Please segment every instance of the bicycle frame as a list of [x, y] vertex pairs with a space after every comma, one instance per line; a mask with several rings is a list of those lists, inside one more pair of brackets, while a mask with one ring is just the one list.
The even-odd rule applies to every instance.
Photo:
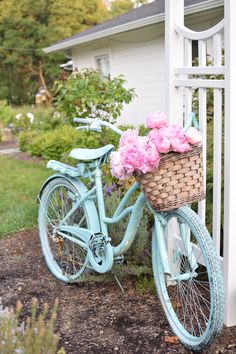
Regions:
[[[111, 218], [107, 217], [106, 214], [104, 200], [102, 183], [101, 179], [102, 173], [98, 165], [94, 171], [95, 185], [92, 189], [87, 191], [79, 200], [75, 201], [73, 207], [65, 217], [61, 220], [59, 229], [63, 234], [63, 231], [71, 232], [77, 234], [85, 241], [88, 235], [88, 230], [85, 230], [78, 227], [70, 226], [66, 226], [66, 221], [78, 208], [84, 201], [96, 195], [98, 206], [98, 212], [100, 224], [100, 230], [92, 230], [95, 231], [101, 231], [105, 236], [109, 236], [108, 231], [107, 224], [114, 224], [120, 221], [126, 216], [130, 214], [129, 222], [123, 238], [119, 245], [113, 247], [113, 256], [119, 256], [125, 253], [129, 249], [132, 244], [136, 234], [142, 214], [144, 208], [147, 203], [147, 201], [143, 193], [141, 192], [133, 206], [125, 207], [132, 196], [139, 188], [139, 186], [137, 182], [133, 184], [129, 190], [128, 190], [118, 206], [114, 214]], [[64, 235], [65, 238], [71, 238], [69, 235]], [[78, 240], [79, 244], [82, 242]]]
[[[80, 199], [75, 201], [73, 207], [60, 223], [59, 232], [60, 235], [84, 247], [91, 234], [91, 230], [84, 229], [79, 227], [71, 226], [66, 225], [66, 221], [84, 201], [94, 196], [96, 197], [98, 205], [98, 211], [100, 226], [100, 230], [92, 230], [97, 232], [101, 231], [104, 235], [109, 237], [107, 224], [115, 224], [122, 220], [125, 217], [130, 214], [129, 221], [124, 236], [121, 241], [117, 246], [112, 246], [113, 254], [114, 257], [120, 256], [127, 252], [134, 240], [140, 222], [144, 207], [147, 205], [154, 214], [155, 218], [155, 232], [158, 236], [157, 239], [160, 251], [163, 267], [165, 274], [171, 274], [165, 242], [163, 229], [163, 225], [166, 223], [162, 213], [158, 213], [152, 209], [143, 193], [140, 193], [133, 205], [126, 207], [127, 204], [133, 195], [139, 188], [139, 184], [135, 182], [126, 193], [117, 207], [113, 217], [107, 217], [105, 209], [103, 190], [101, 178], [102, 173], [98, 165], [93, 173], [95, 180], [95, 185], [91, 190], [87, 190], [85, 194]], [[66, 234], [63, 232], [69, 232], [80, 237], [73, 240], [73, 237]]]

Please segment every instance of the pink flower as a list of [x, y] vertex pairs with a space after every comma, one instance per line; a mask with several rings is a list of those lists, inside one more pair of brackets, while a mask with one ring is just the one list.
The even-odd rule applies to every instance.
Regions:
[[138, 129], [128, 129], [128, 130], [124, 132], [121, 136], [119, 143], [119, 147], [121, 147], [127, 144], [136, 144], [138, 139]]
[[151, 129], [160, 128], [161, 128], [167, 125], [167, 121], [165, 113], [161, 111], [156, 111], [158, 112], [151, 113], [148, 115], [147, 120], [147, 127]]
[[120, 147], [119, 150], [121, 157], [123, 165], [125, 169], [128, 174], [132, 174], [135, 170], [139, 170], [144, 163], [143, 155], [140, 152], [138, 148], [137, 144], [130, 144], [130, 143]]
[[192, 145], [194, 145], [200, 143], [202, 141], [202, 137], [201, 134], [198, 129], [194, 128], [195, 127], [191, 127], [187, 130], [186, 135], [187, 141]]
[[170, 140], [165, 135], [161, 134], [159, 130], [155, 129], [153, 129], [153, 130], [149, 132], [148, 136], [150, 139], [155, 145], [157, 149], [160, 153], [167, 153], [170, 151], [171, 147]]
[[149, 137], [140, 137], [139, 140], [139, 148], [140, 154], [144, 155], [143, 156], [144, 164], [139, 168], [141, 172], [145, 173], [150, 171], [157, 167], [159, 165], [160, 159], [160, 155], [154, 143], [147, 138]]
[[117, 151], [113, 151], [110, 156], [111, 158], [110, 163], [111, 167], [111, 171], [112, 175], [120, 179], [123, 179], [127, 177], [125, 169], [123, 165], [121, 157], [119, 152]]
[[176, 152], [185, 152], [190, 150], [191, 148], [185, 134], [184, 130], [180, 127], [176, 125], [172, 124], [174, 125], [169, 125], [162, 128], [158, 130], [156, 129], [155, 129], [148, 133], [149, 138], [153, 141], [160, 153], [166, 153], [172, 150]]
[[180, 139], [177, 137], [178, 138], [173, 138], [171, 141], [172, 150], [175, 152], [177, 152], [181, 153], [186, 152], [191, 150], [191, 146], [189, 144], [186, 139]]

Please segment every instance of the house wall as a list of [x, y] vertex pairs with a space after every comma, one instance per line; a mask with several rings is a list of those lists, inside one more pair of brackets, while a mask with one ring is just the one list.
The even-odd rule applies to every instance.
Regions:
[[[72, 48], [72, 55], [74, 68], [96, 67], [95, 57], [100, 55], [109, 54], [110, 59], [111, 77], [123, 74], [127, 82], [126, 87], [135, 88], [137, 96], [129, 105], [125, 107], [118, 121], [119, 124], [129, 124], [138, 125], [145, 122], [147, 114], [153, 111], [160, 110], [164, 110], [165, 104], [165, 74], [164, 51], [164, 23], [161, 23], [131, 31], [105, 39], [99, 40]], [[185, 25], [194, 30], [203, 30], [211, 27], [223, 17], [223, 8], [211, 11], [208, 13], [191, 15], [186, 18]], [[209, 42], [208, 52], [211, 53], [211, 46]]]

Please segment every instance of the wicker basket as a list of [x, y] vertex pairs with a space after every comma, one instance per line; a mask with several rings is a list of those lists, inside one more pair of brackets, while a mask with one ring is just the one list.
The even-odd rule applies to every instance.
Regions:
[[166, 211], [174, 209], [184, 205], [199, 201], [205, 198], [205, 194], [203, 188], [203, 171], [202, 150], [202, 146], [195, 146], [191, 151], [184, 153], [176, 153], [174, 152], [162, 155], [158, 168], [151, 172], [144, 174], [135, 174], [135, 177], [149, 202], [152, 206], [159, 211]]

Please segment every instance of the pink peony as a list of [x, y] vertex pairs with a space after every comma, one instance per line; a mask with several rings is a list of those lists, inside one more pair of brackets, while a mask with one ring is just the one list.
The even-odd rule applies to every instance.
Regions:
[[140, 137], [139, 140], [139, 150], [143, 157], [144, 163], [139, 169], [140, 171], [144, 173], [148, 172], [152, 170], [158, 166], [160, 161], [160, 155], [154, 143], [147, 138], [149, 137]]
[[153, 129], [153, 130], [149, 132], [148, 136], [150, 139], [155, 145], [157, 149], [160, 153], [167, 153], [170, 151], [171, 147], [170, 140], [166, 136], [159, 133], [159, 130], [155, 129]]
[[132, 174], [135, 170], [139, 170], [144, 164], [144, 161], [143, 156], [140, 152], [138, 148], [137, 144], [130, 144], [130, 143], [120, 147], [119, 150], [121, 157], [123, 165], [124, 166], [126, 171], [128, 174]]
[[160, 129], [159, 130], [155, 129], [149, 132], [148, 137], [153, 141], [157, 148], [160, 153], [167, 153], [172, 150], [176, 152], [185, 152], [190, 150], [191, 148], [185, 134], [184, 130], [180, 127], [176, 125], [172, 124], [174, 125], [169, 125], [164, 127]]
[[119, 143], [119, 147], [121, 147], [127, 144], [136, 144], [138, 139], [138, 129], [129, 129], [123, 133], [122, 134]]
[[121, 157], [119, 152], [117, 151], [113, 151], [110, 156], [111, 158], [110, 163], [111, 167], [111, 171], [112, 175], [120, 179], [123, 179], [127, 177], [125, 169], [123, 165]]
[[173, 138], [171, 141], [171, 146], [173, 151], [181, 153], [186, 152], [191, 150], [191, 146], [189, 144], [186, 139], [181, 139], [177, 137], [178, 138]]
[[153, 129], [158, 128], [158, 129], [163, 127], [167, 125], [167, 121], [165, 113], [161, 111], [156, 111], [158, 112], [151, 113], [148, 115], [147, 120], [147, 127], [151, 129]]
[[195, 127], [191, 127], [187, 130], [186, 134], [186, 138], [188, 142], [192, 145], [194, 145], [200, 143], [202, 141], [202, 137], [201, 134], [198, 129], [194, 128]]

